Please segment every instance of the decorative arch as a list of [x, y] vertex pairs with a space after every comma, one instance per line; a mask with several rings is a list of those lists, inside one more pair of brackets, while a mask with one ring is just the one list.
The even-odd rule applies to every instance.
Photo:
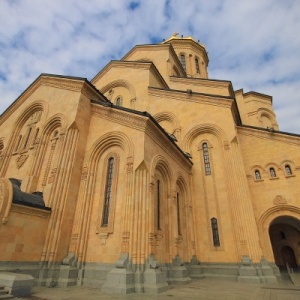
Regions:
[[111, 82], [104, 86], [100, 91], [100, 92], [104, 94], [110, 90], [117, 87], [123, 87], [129, 90], [130, 93], [132, 98], [135, 98], [136, 96], [136, 91], [133, 85], [129, 82], [125, 80], [120, 79]]
[[[286, 176], [293, 175], [295, 174], [296, 166], [294, 162], [290, 160], [284, 160], [280, 162], [280, 165], [285, 175]], [[290, 169], [291, 174], [287, 174], [287, 165]]]
[[[261, 180], [263, 179], [263, 175], [264, 171], [265, 171], [263, 167], [259, 165], [256, 165], [252, 166], [250, 170], [251, 170], [250, 173], [251, 171], [251, 176], [253, 176], [254, 180]], [[260, 173], [258, 174], [257, 175], [257, 170]]]
[[273, 162], [271, 162], [267, 163], [264, 167], [265, 170], [266, 168], [266, 170], [270, 168], [271, 167], [276, 167], [276, 169], [279, 169], [280, 167], [277, 163]]
[[[45, 101], [39, 100], [40, 101], [35, 101], [27, 106], [20, 115], [16, 121], [13, 128], [13, 133], [10, 139], [7, 149], [8, 154], [20, 152], [21, 147], [27, 151], [31, 144], [33, 135], [37, 123], [43, 123], [46, 116], [48, 107]], [[31, 124], [29, 127], [25, 125], [31, 117]]]
[[176, 185], [178, 185], [181, 189], [185, 191], [185, 192], [187, 196], [188, 190], [188, 186], [187, 181], [183, 176], [181, 173], [177, 173], [176, 176]]
[[[167, 128], [164, 128], [166, 132], [170, 133], [168, 134], [173, 134], [176, 136], [177, 140], [180, 140], [180, 124], [178, 119], [175, 114], [174, 114], [170, 112], [162, 112], [158, 113], [153, 116], [158, 123], [163, 127], [165, 126]], [[167, 124], [162, 124], [162, 122], [167, 122]]]
[[25, 108], [23, 112], [16, 121], [14, 128], [14, 132], [21, 130], [21, 129], [24, 125], [30, 116], [34, 113], [40, 111], [43, 113], [44, 112], [43, 116], [40, 117], [42, 118], [46, 116], [48, 108], [46, 102], [42, 100], [38, 100], [40, 101], [35, 101]]
[[267, 108], [260, 108], [256, 111], [258, 111], [260, 118], [263, 114], [264, 115], [268, 117], [272, 120], [274, 120], [276, 117], [275, 113], [271, 110]]
[[184, 151], [189, 152], [190, 152], [190, 147], [194, 139], [198, 136], [205, 133], [209, 133], [215, 135], [219, 140], [224, 142], [224, 143], [228, 144], [228, 140], [223, 130], [218, 126], [206, 123], [207, 124], [204, 124], [198, 125], [190, 129], [186, 134], [184, 138], [182, 143]]
[[[272, 126], [270, 127], [276, 126], [277, 128], [276, 117], [276, 116], [272, 110], [265, 108], [259, 108], [258, 111], [258, 116], [259, 120], [262, 125], [262, 126], [267, 127]], [[267, 121], [267, 122], [263, 120], [266, 119]]]
[[175, 128], [179, 128], [179, 121], [175, 114], [174, 114], [171, 112], [161, 112], [159, 113], [158, 113], [153, 116], [154, 118], [158, 123], [164, 121], [169, 121]]
[[271, 243], [269, 235], [269, 229], [271, 224], [276, 218], [281, 217], [287, 216], [292, 217], [296, 219], [300, 222], [300, 208], [294, 206], [283, 204], [279, 204], [269, 209], [262, 214], [258, 221], [258, 228], [259, 236], [261, 244], [262, 252], [268, 261], [274, 262], [274, 257]]
[[152, 161], [150, 168], [150, 174], [151, 178], [153, 178], [156, 170], [159, 171], [163, 178], [167, 184], [167, 190], [170, 191], [171, 187], [171, 182], [173, 182], [173, 173], [172, 175], [171, 169], [168, 163], [164, 157], [160, 155], [156, 155]]
[[48, 135], [52, 133], [56, 128], [61, 127], [61, 130], [65, 133], [67, 121], [65, 116], [63, 114], [59, 113], [52, 116], [51, 117], [47, 122], [43, 129], [42, 134], [47, 136]]
[[128, 157], [133, 157], [133, 153], [134, 149], [132, 141], [125, 134], [121, 132], [116, 131], [112, 131], [112, 132], [107, 133], [102, 136], [96, 141], [95, 141], [87, 155], [87, 161], [91, 163], [93, 162], [96, 163], [99, 159], [104, 151], [113, 146], [118, 146], [128, 153]]

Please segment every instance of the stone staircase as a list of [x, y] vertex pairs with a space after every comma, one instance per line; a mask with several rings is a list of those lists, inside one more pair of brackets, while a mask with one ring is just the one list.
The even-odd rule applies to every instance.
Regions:
[[14, 298], [14, 296], [10, 294], [9, 293], [9, 289], [3, 286], [0, 286], [0, 299], [10, 299]]

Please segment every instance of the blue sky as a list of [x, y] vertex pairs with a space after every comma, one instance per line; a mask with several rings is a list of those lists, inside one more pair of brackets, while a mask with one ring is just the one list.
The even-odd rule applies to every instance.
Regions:
[[35, 0], [0, 0], [0, 114], [42, 73], [48, 73], [84, 77], [90, 80], [112, 59], [121, 59], [134, 45], [158, 42], [171, 36], [174, 31], [187, 37], [191, 35], [205, 45], [209, 55], [209, 78], [231, 80], [235, 90], [243, 88], [245, 93], [252, 90], [273, 96], [273, 102], [279, 125], [281, 130], [300, 134], [300, 6], [300, 0], [177, 0], [143, 0], [139, 1], [115, 0], [53, 0], [49, 1]]

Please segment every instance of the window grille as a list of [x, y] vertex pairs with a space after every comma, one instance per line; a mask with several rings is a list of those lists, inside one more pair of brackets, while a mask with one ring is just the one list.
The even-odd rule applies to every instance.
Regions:
[[209, 155], [208, 147], [207, 143], [203, 143], [202, 145], [203, 155], [205, 170], [205, 175], [211, 175], [211, 171]]
[[108, 225], [109, 213], [110, 204], [111, 192], [113, 175], [114, 159], [112, 156], [108, 161], [107, 174], [106, 182], [105, 195], [105, 199], [103, 211], [102, 226], [106, 226]]
[[220, 245], [219, 235], [217, 219], [216, 218], [212, 218], [211, 221], [212, 232], [213, 238], [213, 244], [215, 247], [219, 247]]

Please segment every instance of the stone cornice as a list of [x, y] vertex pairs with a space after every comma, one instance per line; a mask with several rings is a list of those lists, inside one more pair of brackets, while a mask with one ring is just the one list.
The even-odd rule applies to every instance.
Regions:
[[129, 113], [125, 111], [115, 109], [111, 107], [106, 107], [95, 104], [92, 104], [92, 115], [93, 115], [106, 119], [112, 120], [112, 121], [122, 125], [144, 131], [145, 129], [146, 124], [147, 120], [147, 117], [142, 116], [131, 113]]
[[188, 101], [193, 102], [204, 103], [210, 105], [228, 107], [226, 108], [231, 108], [234, 101], [232, 98], [225, 96], [217, 96], [199, 93], [195, 92], [189, 93], [187, 91], [171, 90], [160, 89], [152, 87], [149, 87], [148, 91], [149, 95], [158, 97], [171, 98], [182, 101]]
[[165, 134], [164, 135], [162, 131], [157, 130], [157, 126], [152, 122], [151, 123], [150, 118], [147, 123], [147, 125], [145, 129], [145, 133], [155, 142], [159, 145], [161, 149], [164, 149], [171, 159], [178, 163], [188, 172], [189, 172], [193, 164], [192, 163], [189, 159], [187, 159], [182, 150], [180, 150], [179, 146], [177, 146], [170, 142], [170, 141]]
[[[268, 103], [269, 105], [270, 101], [272, 105], [272, 96], [260, 93], [254, 91], [250, 91], [246, 93], [243, 92], [243, 89], [241, 89], [234, 92], [237, 96], [237, 94], [242, 94], [243, 97], [246, 102], [255, 101], [263, 103]], [[251, 97], [252, 97], [252, 99], [248, 99]]]
[[300, 146], [300, 136], [298, 135], [294, 135], [289, 133], [274, 131], [270, 131], [267, 129], [261, 128], [254, 128], [242, 126], [237, 126], [238, 134], [248, 136], [250, 136], [262, 139], [267, 139], [269, 140], [282, 142], [295, 145]]
[[22, 214], [31, 215], [43, 218], [49, 218], [50, 214], [51, 216], [51, 211], [49, 210], [45, 210], [33, 207], [26, 206], [13, 203], [12, 202], [11, 210], [9, 211]]
[[172, 76], [171, 75], [170, 80], [176, 83], [182, 83], [187, 84], [193, 86], [202, 86], [216, 88], [224, 88], [228, 89], [228, 96], [233, 98], [235, 97], [231, 82], [230, 81], [216, 80], [200, 78], [182, 77], [178, 77]]

